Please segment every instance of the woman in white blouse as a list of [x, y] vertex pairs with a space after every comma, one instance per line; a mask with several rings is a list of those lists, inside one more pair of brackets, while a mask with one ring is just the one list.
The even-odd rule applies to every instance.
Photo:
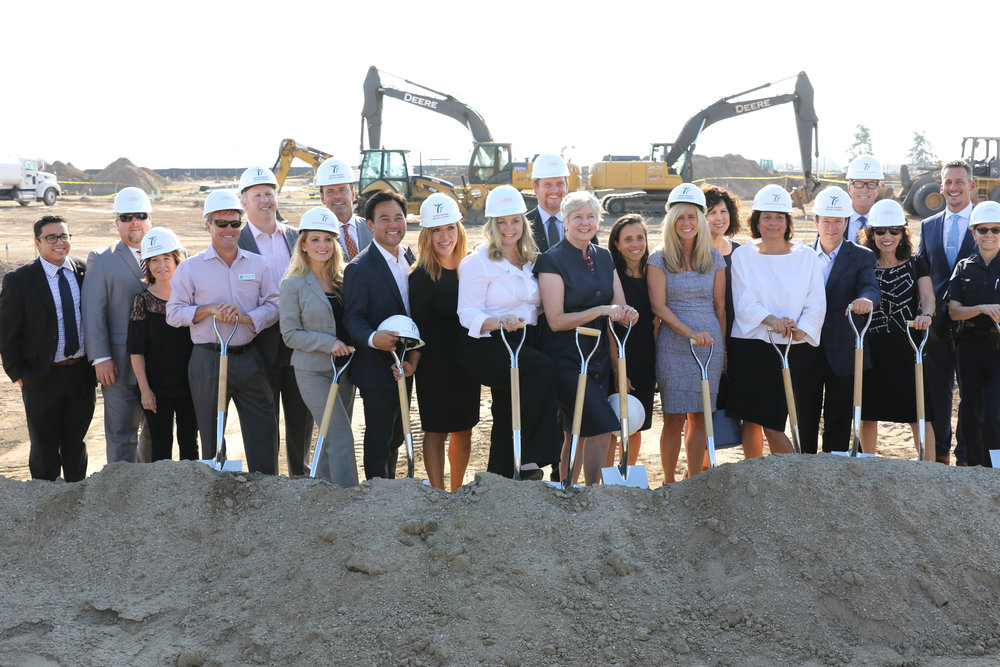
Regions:
[[519, 192], [511, 186], [500, 186], [489, 193], [486, 204], [486, 220], [483, 230], [483, 243], [461, 262], [459, 269], [458, 313], [460, 322], [469, 334], [457, 340], [457, 358], [468, 374], [491, 388], [493, 423], [488, 471], [508, 477], [513, 477], [514, 467], [510, 381], [510, 357], [501, 339], [500, 328], [504, 329], [513, 349], [523, 334], [526, 338], [519, 356], [521, 424], [521, 479], [542, 479], [541, 466], [558, 463], [562, 439], [557, 419], [553, 362], [534, 347], [540, 297], [537, 283], [532, 271], [538, 251], [524, 215], [527, 209]]
[[789, 336], [793, 339], [789, 357], [793, 385], [804, 350], [800, 343], [818, 346], [826, 309], [826, 297], [822, 266], [816, 252], [797, 241], [793, 241], [792, 203], [789, 194], [778, 185], [767, 185], [756, 194], [749, 223], [752, 240], [732, 252], [732, 286], [735, 316], [727, 357], [731, 385], [727, 406], [727, 415], [744, 421], [744, 449], [746, 458], [760, 456], [762, 447], [747, 446], [753, 440], [748, 436], [755, 423], [762, 426], [772, 453], [789, 453], [794, 450], [784, 431], [787, 413], [779, 356], [769, 343], [768, 330], [772, 329], [775, 342], [783, 350]]

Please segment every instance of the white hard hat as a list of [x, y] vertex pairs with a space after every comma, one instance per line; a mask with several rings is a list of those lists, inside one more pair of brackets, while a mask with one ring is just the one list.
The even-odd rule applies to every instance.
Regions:
[[[629, 435], [636, 433], [645, 421], [645, 410], [643, 404], [636, 396], [629, 394], [627, 400]], [[618, 392], [608, 396], [608, 401], [616, 417], [620, 422], [620, 401]]]
[[510, 185], [503, 185], [493, 189], [488, 193], [485, 205], [485, 215], [488, 217], [499, 217], [518, 214], [523, 214], [527, 212], [527, 208], [523, 198], [518, 189]]
[[995, 223], [1000, 222], [1000, 203], [988, 200], [980, 203], [975, 206], [970, 219], [970, 226], [974, 226], [981, 223]]
[[145, 260], [158, 255], [168, 253], [177, 250], [184, 252], [184, 249], [176, 234], [172, 231], [164, 227], [154, 227], [145, 233], [140, 243], [140, 248], [141, 258]]
[[425, 344], [420, 338], [418, 327], [412, 319], [404, 315], [398, 314], [393, 315], [381, 322], [377, 328], [377, 331], [386, 331], [394, 334], [405, 341], [411, 350], [421, 347]]
[[705, 194], [699, 187], [689, 183], [681, 183], [672, 189], [669, 194], [666, 206], [667, 210], [675, 203], [684, 203], [698, 205], [704, 213], [707, 208]]
[[539, 154], [532, 163], [532, 169], [531, 176], [532, 180], [553, 177], [569, 177], [570, 173], [565, 159], [560, 154]]
[[114, 199], [113, 210], [116, 213], [152, 213], [151, 202], [147, 194], [141, 189], [137, 187], [127, 187], [119, 191]]
[[251, 187], [256, 185], [267, 184], [277, 188], [278, 184], [276, 177], [271, 170], [265, 167], [250, 167], [245, 170], [240, 177], [239, 186], [239, 190], [241, 194]]
[[853, 210], [850, 195], [841, 188], [836, 186], [830, 186], [821, 191], [816, 197], [813, 209], [814, 215], [824, 217], [835, 217], [848, 218]]
[[793, 209], [792, 201], [789, 193], [780, 186], [775, 184], [770, 184], [758, 191], [754, 198], [752, 209], [756, 211], [766, 211], [788, 213], [792, 213]]
[[869, 211], [867, 225], [870, 227], [895, 227], [900, 226], [905, 227], [907, 223], [904, 211], [901, 205], [893, 199], [883, 199], [875, 203]]
[[316, 176], [316, 186], [321, 187], [327, 185], [350, 184], [354, 183], [352, 172], [350, 166], [344, 161], [331, 157], [323, 161], [317, 169]]
[[298, 228], [299, 232], [310, 231], [319, 231], [331, 233], [335, 238], [340, 236], [338, 219], [325, 206], [317, 206], [310, 209], [303, 214], [300, 220]]
[[419, 210], [420, 218], [420, 228], [431, 228], [459, 222], [461, 221], [462, 215], [457, 202], [453, 198], [443, 193], [437, 192], [428, 196], [426, 200], [422, 203]]
[[869, 155], [861, 155], [853, 160], [848, 167], [846, 176], [848, 180], [876, 180], [880, 181], [884, 179], [883, 171], [879, 162], [873, 157]]
[[203, 209], [203, 217], [218, 211], [229, 210], [236, 210], [242, 213], [243, 207], [238, 196], [230, 189], [212, 191], [206, 198]]

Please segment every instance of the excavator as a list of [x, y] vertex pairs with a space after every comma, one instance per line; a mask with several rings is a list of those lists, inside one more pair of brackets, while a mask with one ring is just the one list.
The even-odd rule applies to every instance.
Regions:
[[293, 159], [297, 158], [308, 164], [315, 170], [323, 161], [333, 156], [323, 151], [286, 138], [280, 144], [278, 157], [272, 169], [278, 182], [278, 192], [280, 192], [290, 171]]
[[781, 82], [768, 83], [723, 98], [703, 109], [687, 121], [673, 143], [653, 143], [648, 160], [617, 160], [610, 156], [591, 166], [589, 178], [590, 188], [596, 191], [611, 190], [602, 196], [602, 205], [609, 215], [617, 216], [627, 211], [646, 212], [662, 212], [670, 191], [680, 183], [692, 181], [692, 159], [697, 141], [702, 131], [713, 123], [791, 102], [794, 108], [803, 170], [803, 186], [792, 193], [795, 204], [801, 207], [811, 198], [819, 184], [811, 170], [814, 139], [818, 156], [818, 121], [813, 102], [813, 88], [805, 72], [798, 72], [793, 93], [748, 100], [733, 100]]

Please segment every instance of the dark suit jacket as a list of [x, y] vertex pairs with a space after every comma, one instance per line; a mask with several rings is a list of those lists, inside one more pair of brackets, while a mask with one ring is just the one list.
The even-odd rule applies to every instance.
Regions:
[[[849, 303], [858, 298], [869, 298], [876, 306], [880, 298], [880, 291], [875, 274], [876, 256], [871, 250], [852, 242], [844, 241], [833, 264], [826, 286], [827, 308], [821, 334], [821, 346], [833, 371], [840, 376], [852, 375], [854, 368], [855, 337], [845, 314]], [[864, 368], [871, 368], [870, 353], [866, 347], [864, 355]], [[862, 317], [857, 316], [856, 324], [860, 330]], [[814, 249], [820, 241], [813, 244]]]
[[[291, 350], [283, 343], [278, 322], [261, 332], [255, 337], [254, 341], [261, 351], [266, 368], [270, 369], [290, 366], [291, 360]], [[238, 243], [238, 247], [259, 255], [260, 251], [249, 225], [245, 224], [241, 231]], [[279, 222], [277, 226], [281, 228], [291, 256], [298, 234], [297, 229]], [[281, 277], [279, 276], [279, 286]]]
[[[374, 241], [344, 268], [344, 325], [355, 346], [356, 351], [350, 370], [351, 381], [360, 388], [384, 389], [392, 387], [395, 383], [391, 370], [392, 357], [389, 353], [369, 347], [368, 340], [381, 322], [393, 315], [406, 314], [406, 308], [398, 287], [385, 259], [377, 248]], [[407, 249], [406, 258], [409, 265], [415, 261], [413, 255]]]
[[[4, 369], [12, 381], [23, 379], [23, 388], [30, 389], [42, 386], [51, 370], [58, 342], [58, 322], [55, 303], [40, 261], [36, 260], [5, 275], [0, 296], [0, 355]], [[75, 276], [82, 293], [85, 265], [81, 259], [69, 256], [66, 261]]]
[[[545, 227], [542, 218], [542, 214], [537, 206], [524, 215], [529, 222], [532, 234], [540, 253], [546, 252], [549, 248]], [[591, 238], [591, 243], [598, 245], [598, 234], [596, 233], [592, 240]]]
[[[921, 221], [921, 228], [918, 255], [924, 258], [928, 265], [937, 301], [937, 310], [939, 314], [944, 314], [944, 296], [955, 265], [948, 263], [943, 240], [943, 232], [945, 216], [952, 214], [947, 209]], [[977, 249], [970, 229], [965, 233], [955, 262], [976, 253]]]

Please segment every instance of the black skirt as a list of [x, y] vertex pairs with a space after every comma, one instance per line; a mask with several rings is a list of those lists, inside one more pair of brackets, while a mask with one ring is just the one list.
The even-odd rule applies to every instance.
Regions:
[[[728, 359], [728, 371], [730, 383], [726, 412], [729, 417], [751, 422], [776, 431], [784, 431], [788, 413], [782, 374], [781, 358], [769, 342], [753, 339], [733, 338], [729, 340]], [[798, 373], [813, 351], [806, 342], [791, 345], [789, 360], [793, 389]]]

